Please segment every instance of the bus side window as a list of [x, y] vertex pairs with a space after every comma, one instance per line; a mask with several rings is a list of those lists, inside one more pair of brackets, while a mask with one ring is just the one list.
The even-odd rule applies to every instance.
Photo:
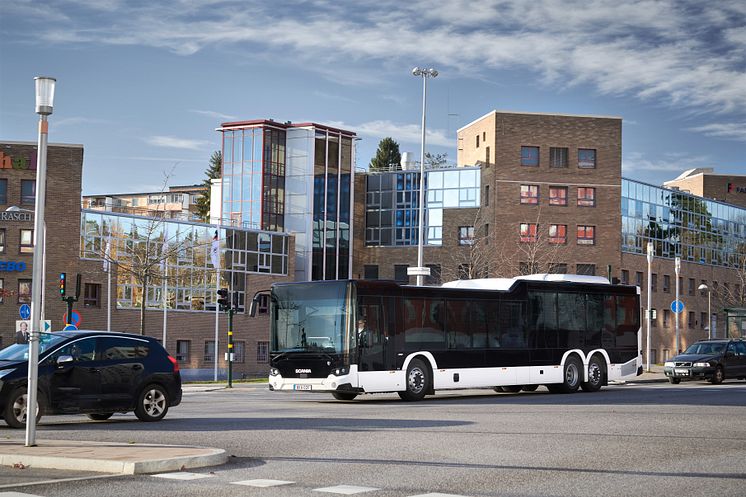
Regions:
[[498, 330], [497, 325], [497, 314], [495, 311], [494, 316], [490, 316], [488, 312], [488, 307], [493, 306], [496, 310], [497, 302], [493, 303], [479, 300], [473, 301], [469, 304], [470, 327], [472, 334], [472, 346], [475, 348], [484, 348], [488, 346], [488, 330]]
[[586, 345], [590, 347], [597, 347], [601, 346], [601, 335], [604, 325], [604, 313], [603, 298], [601, 295], [587, 294], [586, 321]]
[[522, 303], [512, 302], [500, 302], [499, 324], [496, 328], [499, 334], [499, 339], [493, 341], [491, 336], [489, 347], [523, 348], [526, 344], [526, 339], [524, 325], [524, 315]]
[[471, 347], [471, 337], [469, 333], [468, 301], [450, 300], [446, 302], [446, 331], [448, 339], [447, 343], [449, 349], [462, 349]]

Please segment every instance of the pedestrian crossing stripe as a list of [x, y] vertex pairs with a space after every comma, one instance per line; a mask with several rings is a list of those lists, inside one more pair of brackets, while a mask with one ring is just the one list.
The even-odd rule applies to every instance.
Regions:
[[269, 487], [284, 485], [292, 484], [296, 482], [291, 481], [287, 481], [267, 479], [253, 479], [249, 480], [234, 482], [229, 482], [232, 484], [241, 485], [264, 488]]
[[164, 473], [151, 475], [154, 477], [167, 479], [182, 480], [193, 480], [211, 477], [214, 475], [200, 473], [182, 472], [173, 472], [169, 473]]
[[379, 490], [379, 488], [359, 486], [345, 485], [338, 485], [336, 486], [313, 489], [313, 491], [318, 492], [335, 493], [333, 494], [351, 495], [366, 492], [372, 491]]

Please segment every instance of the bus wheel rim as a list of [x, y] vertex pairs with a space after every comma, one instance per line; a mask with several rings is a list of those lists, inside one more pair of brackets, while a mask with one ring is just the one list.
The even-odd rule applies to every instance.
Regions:
[[424, 373], [418, 368], [413, 368], [409, 374], [408, 381], [408, 385], [411, 392], [416, 393], [421, 392], [424, 387]]

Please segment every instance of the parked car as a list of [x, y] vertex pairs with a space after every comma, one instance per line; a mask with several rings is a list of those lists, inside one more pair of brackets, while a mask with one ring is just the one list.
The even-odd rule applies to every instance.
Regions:
[[[64, 331], [41, 334], [38, 368], [37, 420], [44, 414], [87, 414], [91, 420], [106, 420], [116, 412], [133, 412], [142, 421], [160, 421], [170, 408], [179, 404], [182, 397], [181, 380], [178, 362], [152, 337], [114, 332], [88, 331]], [[27, 407], [28, 344], [14, 344], [0, 350], [0, 408], [7, 424], [15, 429], [26, 425]]]
[[665, 362], [663, 371], [671, 383], [678, 384], [682, 380], [708, 380], [714, 384], [719, 384], [726, 378], [746, 379], [746, 339], [712, 339], [699, 341], [691, 345], [682, 353]]

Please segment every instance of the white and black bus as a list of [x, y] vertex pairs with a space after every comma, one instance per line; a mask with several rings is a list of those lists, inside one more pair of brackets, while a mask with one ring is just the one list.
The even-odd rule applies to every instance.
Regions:
[[[339, 400], [352, 400], [359, 394], [397, 392], [404, 400], [418, 400], [438, 390], [484, 388], [513, 392], [535, 389], [543, 384], [552, 392], [597, 391], [610, 380], [629, 379], [642, 373], [639, 292], [635, 286], [611, 285], [605, 278], [568, 275], [534, 275], [509, 279], [462, 280], [437, 287], [404, 286], [391, 281], [346, 280], [275, 284], [270, 291], [270, 364], [269, 389], [277, 391], [300, 391], [329, 392]], [[254, 297], [253, 314], [261, 292]]]

